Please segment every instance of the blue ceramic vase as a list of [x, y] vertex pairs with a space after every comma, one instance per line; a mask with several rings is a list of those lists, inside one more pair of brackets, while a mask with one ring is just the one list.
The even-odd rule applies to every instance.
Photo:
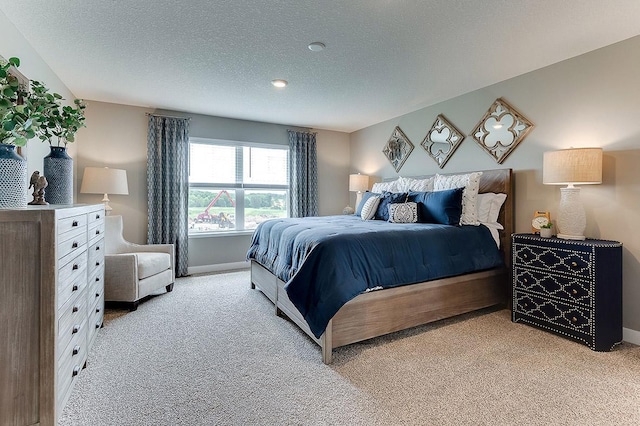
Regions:
[[73, 204], [73, 160], [67, 153], [65, 147], [51, 146], [49, 155], [44, 158], [44, 175], [48, 182], [48, 186], [46, 190], [46, 201], [50, 204]]
[[16, 153], [14, 145], [0, 144], [0, 209], [22, 208], [26, 208], [28, 196], [27, 191], [27, 164], [26, 160]]

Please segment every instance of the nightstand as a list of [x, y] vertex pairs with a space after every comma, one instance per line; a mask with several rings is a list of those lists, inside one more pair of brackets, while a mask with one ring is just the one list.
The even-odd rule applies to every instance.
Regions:
[[513, 261], [513, 295], [512, 320], [541, 328], [585, 344], [594, 351], [608, 351], [622, 341], [622, 246], [621, 242], [590, 239], [581, 241], [545, 238], [532, 234], [513, 234], [512, 239]]

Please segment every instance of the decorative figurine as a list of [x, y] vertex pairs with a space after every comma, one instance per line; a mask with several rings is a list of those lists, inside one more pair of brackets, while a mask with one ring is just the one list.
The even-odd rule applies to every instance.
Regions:
[[30, 179], [30, 183], [29, 190], [33, 185], [33, 200], [27, 204], [32, 205], [47, 205], [50, 204], [44, 200], [45, 188], [49, 185], [45, 176], [40, 176], [40, 171], [34, 171]]

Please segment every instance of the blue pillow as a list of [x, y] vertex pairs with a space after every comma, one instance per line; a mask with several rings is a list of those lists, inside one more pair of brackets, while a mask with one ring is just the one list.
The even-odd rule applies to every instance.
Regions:
[[464, 188], [457, 188], [455, 189], [431, 192], [409, 192], [409, 200], [418, 203], [418, 221], [422, 223], [433, 223], [458, 226], [462, 212], [462, 196]]
[[407, 201], [407, 193], [391, 193], [384, 191], [380, 197], [380, 202], [377, 210], [375, 216], [375, 220], [380, 220], [389, 221], [389, 213], [388, 208], [389, 204], [394, 203], [402, 203]]
[[362, 194], [362, 198], [361, 201], [356, 208], [356, 210], [354, 214], [357, 216], [361, 216], [363, 206], [370, 197], [375, 196], [379, 196], [382, 194], [375, 193], [368, 191], [367, 191]]

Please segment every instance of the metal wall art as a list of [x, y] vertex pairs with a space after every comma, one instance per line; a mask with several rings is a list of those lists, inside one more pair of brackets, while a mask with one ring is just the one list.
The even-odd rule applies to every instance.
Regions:
[[462, 133], [441, 114], [437, 116], [434, 123], [422, 142], [421, 145], [427, 152], [430, 157], [434, 159], [440, 168], [442, 169], [466, 136]]
[[489, 109], [473, 131], [472, 136], [479, 145], [500, 164], [506, 159], [506, 158], [527, 135], [533, 129], [534, 125], [525, 117], [514, 108], [501, 98], [498, 98]]
[[399, 171], [414, 148], [414, 146], [400, 128], [396, 126], [390, 138], [382, 151], [397, 172]]

